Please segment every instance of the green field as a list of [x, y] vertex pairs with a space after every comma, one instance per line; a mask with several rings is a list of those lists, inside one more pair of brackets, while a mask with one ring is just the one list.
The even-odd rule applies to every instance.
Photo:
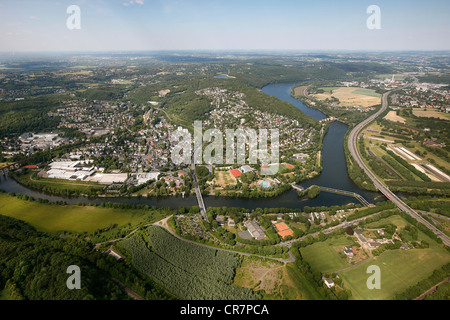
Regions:
[[363, 95], [368, 96], [374, 97], [378, 98], [382, 96], [380, 95], [382, 94], [376, 93], [376, 91], [372, 89], [368, 89], [360, 88], [352, 92], [355, 94]]
[[289, 276], [292, 280], [292, 282], [296, 289], [302, 294], [302, 298], [306, 300], [320, 300], [324, 298], [319, 294], [314, 286], [310, 282], [311, 280], [309, 279], [302, 273], [291, 263], [286, 266], [287, 272]]
[[[379, 256], [374, 258], [371, 263], [362, 265], [350, 270], [344, 272], [340, 274], [343, 280], [344, 286], [352, 291], [354, 299], [361, 300], [382, 300], [391, 299], [397, 293], [415, 284], [419, 281], [431, 275], [434, 270], [449, 262], [450, 262], [450, 254], [443, 248], [423, 233], [419, 231], [419, 240], [425, 240], [430, 244], [430, 248], [426, 249], [396, 250], [389, 250], [384, 252]], [[366, 283], [369, 276], [366, 272], [368, 265], [374, 265], [379, 266], [381, 271], [381, 290], [368, 290]], [[404, 226], [408, 224], [405, 220], [398, 216], [393, 216], [368, 225], [371, 227], [388, 223], [392, 223]]]
[[352, 245], [352, 241], [344, 237], [330, 239], [324, 242], [317, 242], [309, 246], [300, 249], [302, 255], [304, 259], [308, 262], [311, 267], [312, 271], [317, 271], [322, 273], [326, 273], [339, 270], [348, 267], [349, 265], [339, 254], [333, 247], [336, 246], [343, 246]]
[[91, 233], [99, 229], [105, 228], [112, 224], [116, 224], [122, 226], [128, 223], [137, 224], [143, 221], [151, 215], [151, 211], [139, 210], [127, 210], [108, 208], [69, 206], [63, 206], [42, 204], [34, 202], [20, 200], [5, 194], [0, 194], [0, 214], [18, 219], [26, 222], [32, 225], [40, 231], [49, 232], [66, 231]]

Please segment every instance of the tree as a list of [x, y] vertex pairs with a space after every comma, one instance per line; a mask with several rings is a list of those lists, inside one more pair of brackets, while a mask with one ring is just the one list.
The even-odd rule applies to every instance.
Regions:
[[350, 226], [346, 228], [346, 233], [351, 236], [355, 235], [354, 234], [354, 231], [352, 227], [350, 227]]

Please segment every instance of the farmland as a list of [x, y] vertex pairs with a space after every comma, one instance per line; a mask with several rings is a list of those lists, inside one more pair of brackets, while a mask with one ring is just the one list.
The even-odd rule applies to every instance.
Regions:
[[413, 109], [413, 114], [418, 117], [431, 118], [437, 118], [445, 120], [450, 120], [450, 114], [439, 112], [433, 109]]
[[138, 271], [148, 276], [163, 286], [177, 297], [181, 299], [208, 299], [235, 299], [242, 300], [259, 298], [251, 290], [233, 285], [232, 284], [236, 268], [241, 264], [240, 258], [233, 254], [199, 246], [191, 243], [187, 243], [172, 236], [164, 230], [158, 227], [149, 227], [146, 234], [138, 234], [118, 244], [118, 248], [125, 251], [127, 255], [131, 256], [131, 263]]
[[407, 123], [405, 122], [407, 121], [403, 118], [399, 116], [398, 116], [396, 111], [391, 111], [386, 115], [385, 119], [391, 121], [395, 122], [399, 122], [403, 124]]
[[321, 89], [325, 92], [324, 93], [317, 94], [313, 96], [321, 101], [328, 99], [336, 98], [340, 101], [339, 105], [343, 107], [347, 107], [358, 106], [366, 108], [375, 106], [381, 104], [381, 95], [377, 93], [373, 90], [360, 88], [350, 87], [342, 87], [338, 88], [336, 87], [330, 88], [326, 87]]

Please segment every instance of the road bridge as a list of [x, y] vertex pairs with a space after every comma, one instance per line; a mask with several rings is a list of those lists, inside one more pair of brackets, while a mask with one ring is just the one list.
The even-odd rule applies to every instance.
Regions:
[[19, 162], [17, 162], [8, 165], [2, 168], [0, 168], [0, 172], [4, 175], [9, 172], [19, 169], [21, 165]]

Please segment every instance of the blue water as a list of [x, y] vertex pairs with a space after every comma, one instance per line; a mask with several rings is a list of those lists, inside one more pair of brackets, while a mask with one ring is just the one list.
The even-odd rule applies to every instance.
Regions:
[[222, 75], [218, 75], [214, 76], [214, 78], [223, 79], [230, 79], [232, 78], [227, 75], [220, 74]]

